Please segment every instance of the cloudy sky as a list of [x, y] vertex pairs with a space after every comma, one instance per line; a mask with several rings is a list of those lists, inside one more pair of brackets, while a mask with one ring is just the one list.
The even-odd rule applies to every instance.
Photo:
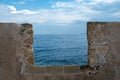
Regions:
[[25, 23], [29, 23], [33, 24], [34, 32], [36, 34], [74, 34], [85, 33], [86, 31], [86, 22], [89, 21], [120, 21], [120, 0], [0, 0], [0, 22], [10, 22]]

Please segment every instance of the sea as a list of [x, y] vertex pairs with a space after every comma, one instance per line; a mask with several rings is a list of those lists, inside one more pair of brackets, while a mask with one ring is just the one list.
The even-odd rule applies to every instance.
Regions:
[[34, 52], [35, 64], [37, 66], [78, 66], [87, 65], [88, 63], [88, 45], [86, 33], [82, 33], [80, 34], [38, 34], [34, 35], [34, 39], [33, 48]]

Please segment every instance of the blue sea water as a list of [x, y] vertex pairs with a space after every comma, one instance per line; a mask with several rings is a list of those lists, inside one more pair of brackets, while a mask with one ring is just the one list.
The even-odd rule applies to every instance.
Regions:
[[69, 34], [42, 34], [40, 35], [34, 35], [34, 42], [33, 46], [34, 52], [35, 61], [35, 65], [40, 66], [55, 66], [70, 65], [68, 66], [73, 65], [78, 65], [76, 66], [83, 65], [87, 65], [88, 63], [88, 47], [86, 34], [73, 35]]

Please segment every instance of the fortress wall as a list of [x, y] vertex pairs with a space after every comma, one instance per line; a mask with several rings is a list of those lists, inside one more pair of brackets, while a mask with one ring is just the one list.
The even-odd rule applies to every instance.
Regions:
[[119, 80], [120, 78], [120, 63], [119, 58], [120, 60], [120, 53], [119, 55], [120, 51], [120, 22], [88, 22], [87, 26], [88, 30], [87, 29], [88, 35], [89, 50], [89, 66], [99, 66], [99, 69], [96, 74], [92, 76], [93, 78], [94, 79], [87, 77], [91, 80]]
[[22, 80], [22, 76], [24, 69], [32, 64], [33, 64], [33, 55], [32, 48], [33, 36], [32, 25], [28, 24], [21, 24], [23, 25], [12, 23], [0, 23], [0, 80]]
[[87, 26], [88, 46], [89, 44], [88, 52], [88, 56], [89, 64], [85, 66], [49, 66], [45, 67], [35, 66], [34, 64], [34, 60], [32, 47], [33, 39], [33, 34], [32, 25], [30, 24], [25, 24], [5, 23], [0, 23], [0, 80], [120, 80], [120, 62], [119, 60], [120, 56], [119, 51], [120, 53], [120, 22], [89, 22], [88, 21]]

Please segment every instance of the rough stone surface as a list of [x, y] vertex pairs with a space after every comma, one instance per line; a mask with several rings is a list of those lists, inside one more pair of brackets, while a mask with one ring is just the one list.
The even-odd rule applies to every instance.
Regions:
[[98, 66], [100, 67], [98, 71], [97, 71], [98, 73], [92, 77], [89, 78], [89, 80], [91, 80], [91, 78], [95, 79], [96, 80], [120, 80], [120, 62], [119, 60], [120, 56], [119, 52], [120, 54], [120, 22], [88, 22], [87, 27], [88, 25], [88, 35], [89, 51], [89, 55], [88, 53], [89, 59], [89, 66]]
[[23, 25], [12, 23], [0, 23], [0, 80], [22, 80], [22, 74], [25, 68], [26, 67], [31, 65], [32, 63], [33, 65], [33, 55], [32, 48], [33, 36], [32, 25], [28, 24], [21, 24]]
[[32, 47], [33, 39], [33, 34], [32, 25], [30, 24], [23, 24], [5, 23], [0, 23], [0, 80], [120, 80], [120, 60], [119, 62], [120, 54], [120, 22], [88, 22], [87, 25], [87, 32], [89, 49], [88, 50], [89, 61], [89, 65], [83, 66], [51, 66], [43, 67], [32, 65], [34, 64], [34, 60]]

